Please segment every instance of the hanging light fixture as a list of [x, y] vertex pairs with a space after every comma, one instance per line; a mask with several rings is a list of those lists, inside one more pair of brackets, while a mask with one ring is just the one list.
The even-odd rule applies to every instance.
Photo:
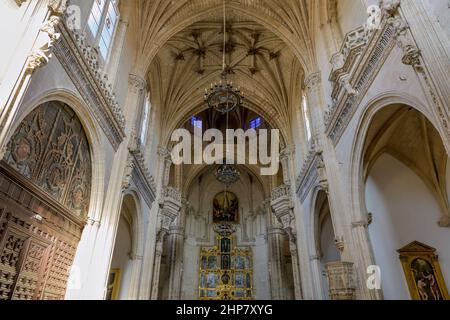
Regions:
[[238, 181], [239, 181], [240, 177], [240, 173], [237, 170], [233, 165], [225, 164], [220, 166], [216, 172], [216, 178], [219, 182], [223, 183], [226, 187], [227, 188]]
[[[214, 109], [219, 112], [226, 115], [226, 128], [228, 131], [229, 123], [229, 113], [236, 109], [238, 107], [242, 105], [243, 95], [239, 89], [233, 87], [232, 82], [227, 80], [228, 72], [226, 64], [226, 47], [227, 43], [226, 16], [226, 5], [225, 0], [223, 2], [223, 30], [224, 34], [223, 41], [223, 60], [221, 77], [222, 79], [219, 83], [211, 84], [211, 90], [205, 89], [205, 100], [210, 108]], [[240, 179], [240, 174], [234, 166], [229, 164], [223, 164], [218, 169], [215, 175], [217, 180], [225, 185], [225, 194], [229, 187]]]
[[227, 38], [226, 15], [226, 9], [225, 0], [223, 2], [223, 55], [221, 79], [218, 83], [212, 83], [209, 90], [205, 88], [205, 94], [204, 98], [210, 108], [214, 109], [223, 114], [230, 112], [242, 105], [244, 97], [239, 88], [233, 87], [233, 83], [227, 79], [230, 71], [226, 64], [226, 52]]

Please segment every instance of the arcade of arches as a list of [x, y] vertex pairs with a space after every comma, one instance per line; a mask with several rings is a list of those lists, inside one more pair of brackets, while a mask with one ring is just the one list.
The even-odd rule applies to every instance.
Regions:
[[[3, 0], [0, 4], [2, 44], [0, 78], [0, 299], [173, 299], [236, 299], [241, 300], [264, 299], [404, 299], [441, 300], [449, 298], [450, 274], [450, 86], [450, 44], [448, 0], [183, 0]], [[176, 164], [171, 155], [175, 142], [170, 138], [176, 129], [184, 129], [190, 139], [213, 129], [224, 134], [227, 129], [257, 130], [247, 141], [263, 139], [262, 130], [280, 130], [279, 171], [273, 175], [261, 175], [263, 163], [248, 161], [226, 167], [238, 176], [229, 184], [220, 180], [221, 164]], [[205, 103], [204, 94], [225, 75], [244, 96], [243, 103], [225, 114]]]

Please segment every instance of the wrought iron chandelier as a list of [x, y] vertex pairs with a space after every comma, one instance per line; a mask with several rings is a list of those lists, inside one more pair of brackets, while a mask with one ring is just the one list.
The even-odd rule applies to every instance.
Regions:
[[240, 177], [240, 173], [237, 170], [233, 165], [225, 164], [220, 166], [216, 172], [216, 178], [219, 182], [223, 183], [226, 187], [227, 188], [238, 181], [239, 181]]
[[212, 83], [209, 90], [205, 88], [205, 94], [204, 98], [210, 108], [214, 109], [223, 114], [230, 112], [242, 105], [244, 96], [240, 89], [233, 87], [233, 82], [228, 80], [227, 78], [230, 72], [229, 68], [227, 68], [226, 61], [227, 30], [226, 23], [226, 9], [225, 0], [223, 2], [223, 57], [221, 79], [218, 83]]
[[[219, 112], [226, 115], [226, 127], [228, 130], [229, 124], [229, 113], [236, 109], [238, 107], [242, 105], [243, 98], [243, 94], [238, 88], [234, 88], [232, 82], [227, 80], [227, 77], [230, 72], [226, 65], [226, 47], [227, 43], [226, 18], [226, 5], [225, 0], [223, 2], [223, 30], [224, 34], [223, 41], [223, 60], [221, 77], [222, 79], [219, 83], [211, 84], [211, 90], [205, 89], [205, 100], [210, 108], [214, 109]], [[229, 164], [223, 164], [218, 169], [215, 174], [217, 180], [225, 185], [225, 193], [229, 187], [240, 179], [240, 174], [234, 166]]]

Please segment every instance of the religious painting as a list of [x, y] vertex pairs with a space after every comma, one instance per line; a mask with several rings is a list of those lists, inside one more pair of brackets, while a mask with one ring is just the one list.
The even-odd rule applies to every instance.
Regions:
[[222, 192], [215, 196], [213, 202], [213, 223], [221, 223], [225, 222], [232, 223], [238, 223], [239, 201], [235, 194], [228, 192]]
[[217, 274], [215, 273], [209, 273], [207, 276], [207, 288], [216, 288], [217, 284]]
[[118, 300], [118, 296], [120, 288], [121, 273], [121, 269], [112, 269], [109, 276], [107, 285], [106, 300]]
[[224, 253], [229, 253], [231, 250], [231, 239], [229, 238], [222, 238], [221, 241], [221, 252]]
[[245, 269], [245, 257], [241, 256], [237, 256], [236, 259], [236, 268], [237, 270], [241, 270]]
[[400, 258], [407, 282], [410, 293], [413, 300], [448, 300], [449, 297], [445, 282], [442, 274], [435, 249], [419, 242], [416, 241], [399, 250]]
[[227, 270], [231, 269], [231, 256], [228, 254], [223, 254], [221, 257], [221, 267], [223, 270]]
[[211, 270], [217, 269], [218, 267], [217, 261], [217, 257], [215, 256], [209, 256], [208, 259], [208, 266], [207, 268]]

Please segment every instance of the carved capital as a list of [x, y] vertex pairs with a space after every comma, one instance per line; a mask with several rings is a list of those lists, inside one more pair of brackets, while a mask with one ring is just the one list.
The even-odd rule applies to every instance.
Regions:
[[139, 76], [134, 74], [130, 74], [129, 77], [129, 85], [131, 90], [135, 93], [139, 93], [143, 92], [146, 88], [147, 87], [147, 83], [145, 79]]
[[320, 72], [317, 72], [312, 74], [307, 77], [306, 78], [304, 83], [305, 87], [307, 90], [311, 90], [319, 86], [319, 85], [321, 81], [321, 76]]

